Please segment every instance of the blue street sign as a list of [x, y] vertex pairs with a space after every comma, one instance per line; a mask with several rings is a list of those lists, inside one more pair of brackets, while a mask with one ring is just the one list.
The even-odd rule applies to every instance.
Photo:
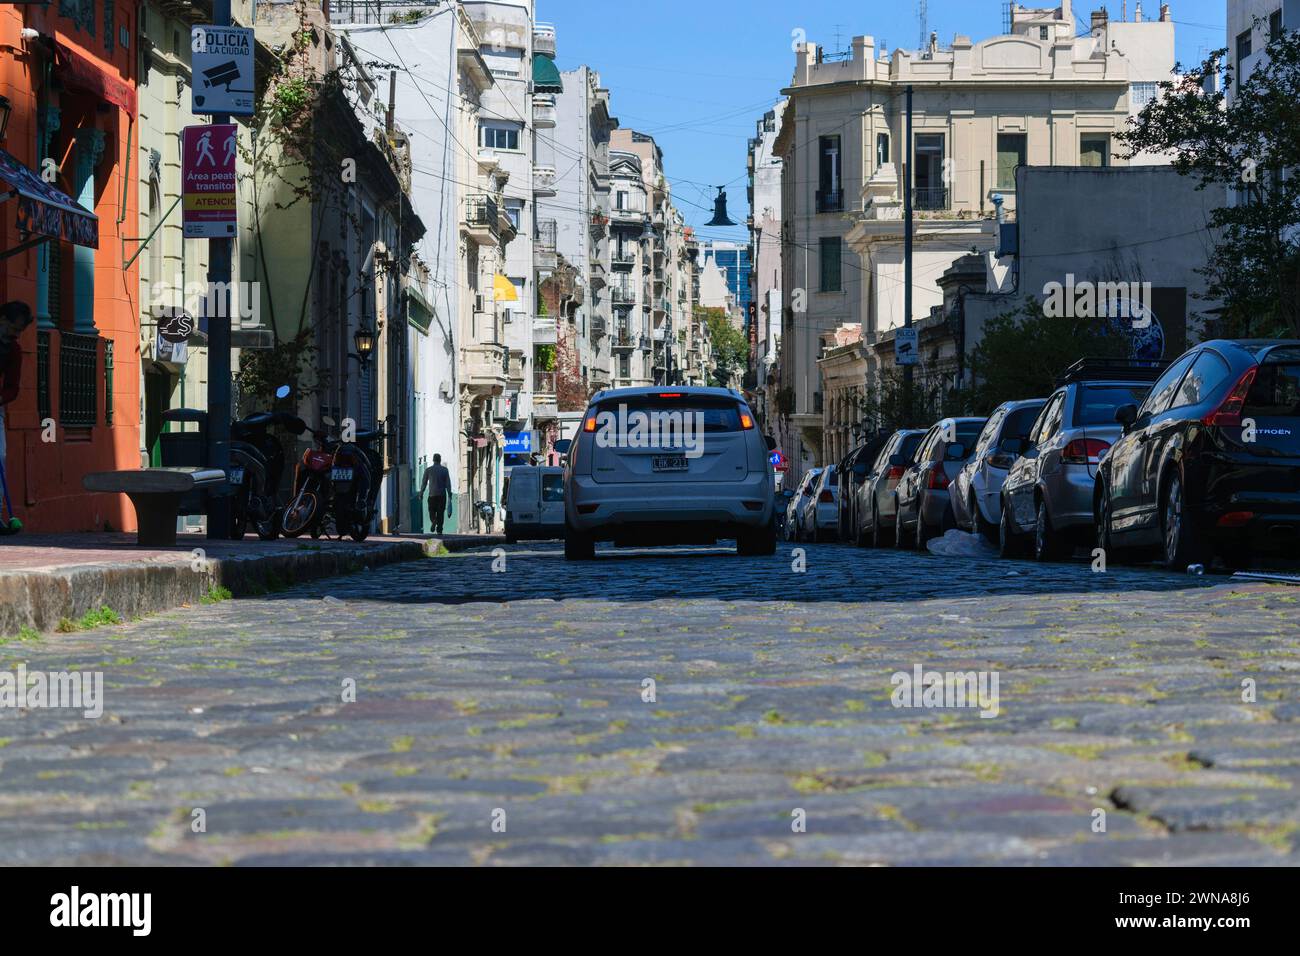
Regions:
[[517, 432], [508, 432], [504, 433], [504, 454], [529, 454], [532, 450], [532, 435], [531, 431]]

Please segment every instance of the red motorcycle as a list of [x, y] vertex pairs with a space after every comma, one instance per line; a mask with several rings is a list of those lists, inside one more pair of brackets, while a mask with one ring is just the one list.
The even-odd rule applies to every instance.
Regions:
[[[342, 444], [329, 438], [328, 432], [311, 429], [319, 447], [305, 450], [295, 470], [293, 495], [285, 508], [281, 522], [281, 531], [286, 537], [295, 538], [307, 533], [318, 539], [324, 530], [326, 519], [330, 512], [336, 469]], [[327, 426], [333, 423], [326, 420]]]

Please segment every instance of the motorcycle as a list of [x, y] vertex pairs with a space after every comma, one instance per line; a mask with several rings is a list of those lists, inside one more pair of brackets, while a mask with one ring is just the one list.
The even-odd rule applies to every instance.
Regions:
[[[351, 442], [345, 442], [325, 430], [311, 429], [318, 447], [305, 450], [296, 469], [293, 496], [286, 506], [281, 520], [282, 530], [286, 537], [299, 537], [305, 532], [318, 539], [330, 523], [340, 539], [346, 532], [357, 542], [364, 541], [370, 532], [379, 490], [378, 476], [382, 473], [382, 460], [372, 444], [385, 435], [381, 430], [357, 433]], [[322, 421], [328, 430], [337, 425], [330, 417]]]
[[382, 429], [357, 433], [349, 443], [341, 443], [331, 474], [334, 525], [340, 538], [346, 532], [357, 542], [365, 541], [373, 524], [382, 473], [382, 459], [374, 444], [386, 436]]
[[278, 426], [295, 435], [300, 435], [308, 429], [306, 423], [294, 414], [259, 412], [231, 424], [231, 465], [227, 478], [234, 491], [231, 503], [231, 539], [242, 540], [251, 522], [261, 540], [273, 540], [280, 535], [282, 512], [277, 501], [281, 477], [286, 463], [282, 444], [271, 432], [271, 427]]
[[476, 524], [482, 533], [488, 534], [492, 533], [495, 521], [496, 509], [490, 501], [476, 501], [472, 504], [476, 515]]

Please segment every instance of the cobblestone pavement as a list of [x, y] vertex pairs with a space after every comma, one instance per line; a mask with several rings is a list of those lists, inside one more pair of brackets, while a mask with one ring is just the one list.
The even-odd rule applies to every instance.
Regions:
[[[821, 864], [1293, 864], [1300, 861], [1300, 589], [1123, 567], [1094, 575], [1086, 563], [1051, 566], [805, 545], [806, 572], [796, 573], [787, 543], [774, 558], [741, 558], [712, 549], [601, 553], [592, 564], [567, 564], [555, 543], [466, 552], [302, 586], [276, 595], [183, 609], [130, 624], [0, 646], [0, 670], [102, 670], [105, 714], [94, 720], [68, 710], [0, 710], [0, 863]], [[925, 670], [997, 673], [998, 716], [983, 719], [975, 708], [895, 708], [891, 675]], [[1243, 700], [1243, 680], [1254, 680], [1255, 702]], [[646, 678], [654, 682], [655, 701], [642, 700]]]

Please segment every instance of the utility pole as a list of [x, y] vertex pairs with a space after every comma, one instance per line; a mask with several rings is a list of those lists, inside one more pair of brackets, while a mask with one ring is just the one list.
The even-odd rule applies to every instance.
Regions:
[[[904, 327], [910, 330], [912, 326], [913, 274], [913, 204], [912, 181], [913, 151], [913, 88], [910, 83], [906, 88], [906, 106], [903, 180], [904, 204]], [[902, 424], [910, 427], [913, 408], [913, 365], [904, 365], [904, 413], [906, 420]]]
[[[230, 462], [231, 385], [231, 341], [230, 286], [231, 276], [232, 238], [209, 238], [208, 290], [205, 300], [208, 328], [208, 467], [228, 473]], [[230, 528], [230, 498], [224, 494], [209, 494], [207, 498], [207, 537], [211, 540], [228, 539]], [[231, 25], [231, 0], [213, 0], [213, 26], [227, 27]], [[212, 124], [230, 123], [230, 114], [213, 114]]]

